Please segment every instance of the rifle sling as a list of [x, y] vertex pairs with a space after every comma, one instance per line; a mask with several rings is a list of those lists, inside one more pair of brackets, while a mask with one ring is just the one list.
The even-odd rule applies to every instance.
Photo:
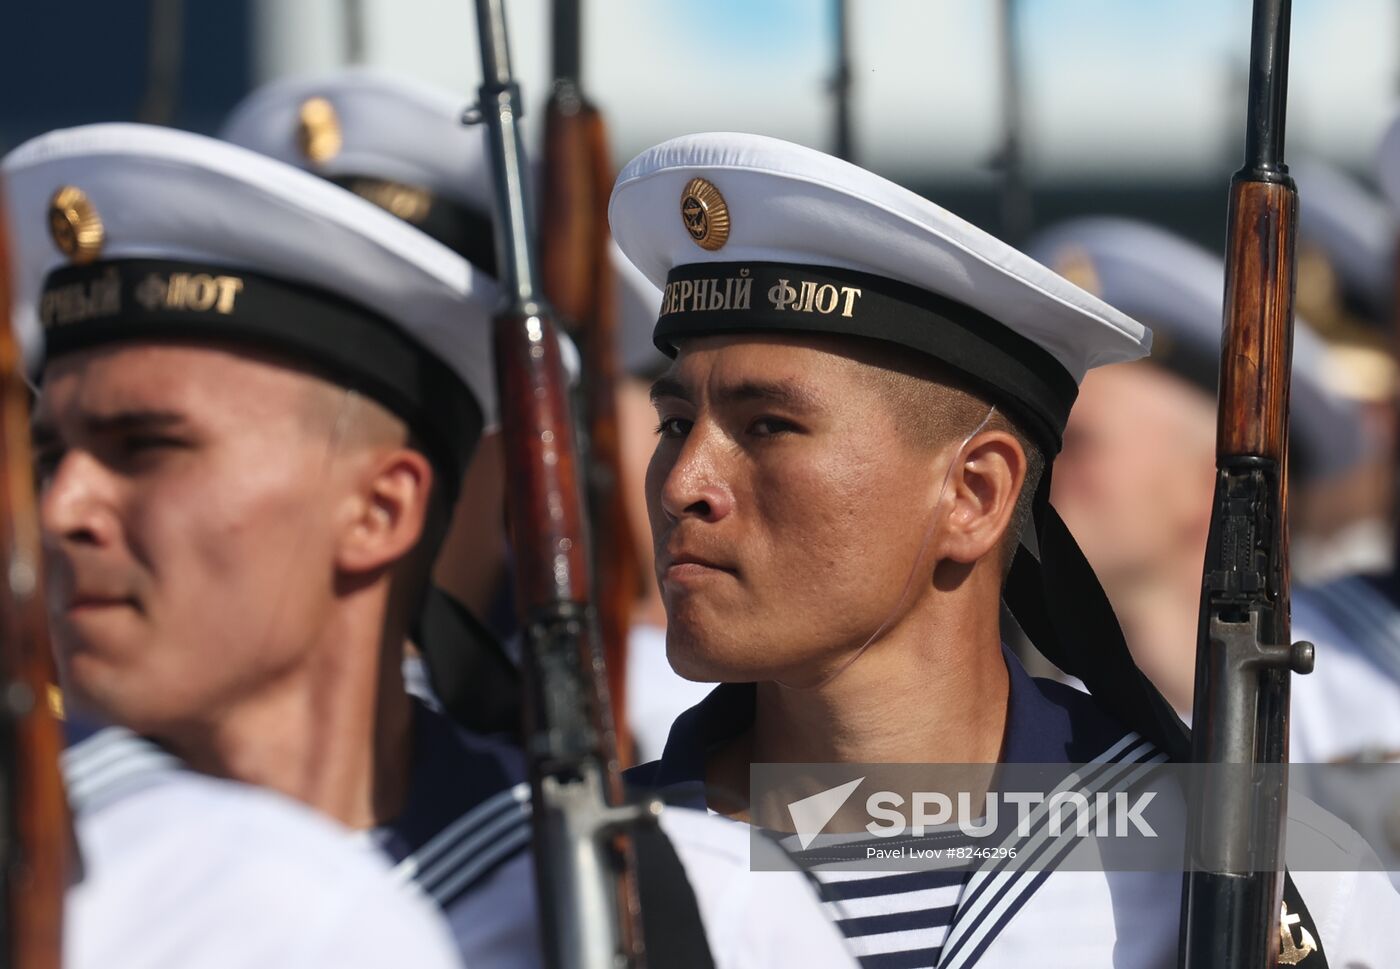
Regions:
[[637, 865], [638, 892], [644, 903], [642, 907], [642, 922], [648, 965], [670, 969], [714, 969], [714, 963], [695, 895], [685, 870], [669, 838], [657, 825], [643, 824], [632, 829], [631, 833]]

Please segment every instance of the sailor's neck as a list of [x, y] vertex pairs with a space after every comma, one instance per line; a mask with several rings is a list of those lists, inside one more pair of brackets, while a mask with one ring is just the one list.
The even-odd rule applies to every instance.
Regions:
[[272, 789], [301, 802], [351, 828], [364, 829], [380, 824], [399, 814], [407, 798], [412, 730], [412, 702], [404, 688], [401, 666], [403, 642], [390, 634], [380, 642], [347, 642], [356, 636], [350, 632], [333, 648], [310, 650], [308, 661], [273, 682], [264, 683], [240, 701], [158, 739], [198, 771]]
[[708, 766], [709, 782], [718, 788], [746, 792], [750, 763], [994, 763], [999, 761], [1004, 739], [1009, 698], [1009, 676], [1001, 646], [998, 613], [992, 610], [899, 628], [874, 643], [830, 681], [806, 690], [767, 681], [758, 685], [753, 728], [713, 755]]

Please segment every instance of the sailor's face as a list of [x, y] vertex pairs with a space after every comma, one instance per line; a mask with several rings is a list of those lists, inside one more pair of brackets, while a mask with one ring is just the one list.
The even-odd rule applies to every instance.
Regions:
[[925, 537], [929, 504], [930, 457], [899, 434], [892, 406], [874, 385], [870, 368], [838, 354], [832, 344], [815, 339], [717, 337], [688, 341], [671, 369], [653, 387], [660, 435], [648, 473], [647, 497], [656, 555], [656, 571], [667, 613], [668, 658], [680, 674], [696, 680], [809, 682], [836, 668], [875, 633], [898, 606]]
[[1068, 422], [1063, 449], [1054, 466], [1052, 500], [1110, 594], [1128, 594], [1140, 582], [1173, 573], [1184, 559], [1198, 564], [1204, 552], [1214, 477], [1214, 406], [1206, 394], [1154, 365], [1133, 363], [1096, 369], [1086, 376]]
[[64, 685], [76, 709], [148, 732], [227, 710], [289, 669], [331, 595], [329, 504], [326, 488], [327, 434], [317, 432], [306, 406], [310, 376], [217, 349], [171, 345], [134, 345], [85, 351], [61, 358], [48, 368], [34, 423], [50, 612]]

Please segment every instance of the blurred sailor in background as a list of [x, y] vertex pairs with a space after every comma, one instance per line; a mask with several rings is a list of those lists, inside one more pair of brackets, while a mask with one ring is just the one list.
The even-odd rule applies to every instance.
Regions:
[[1391, 310], [1394, 246], [1400, 226], [1384, 199], [1342, 170], [1314, 158], [1290, 164], [1300, 198], [1297, 287], [1297, 312], [1328, 345], [1320, 375], [1332, 392], [1353, 402], [1362, 437], [1363, 456], [1356, 470], [1308, 489], [1291, 511], [1296, 523], [1290, 561], [1298, 581], [1314, 584], [1347, 574], [1386, 572], [1393, 561], [1396, 472], [1396, 368]]

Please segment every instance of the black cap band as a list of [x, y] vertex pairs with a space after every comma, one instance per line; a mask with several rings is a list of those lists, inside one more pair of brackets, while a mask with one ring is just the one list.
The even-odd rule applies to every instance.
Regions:
[[653, 340], [661, 351], [674, 357], [677, 340], [687, 337], [752, 332], [800, 332], [861, 337], [897, 344], [936, 359], [972, 379], [1031, 434], [1049, 457], [1059, 452], [1067, 416], [1079, 390], [1072, 376], [1050, 353], [984, 313], [956, 301], [888, 278], [846, 269], [770, 262], [688, 264], [675, 267], [669, 275]]
[[490, 213], [460, 204], [422, 187], [371, 176], [341, 175], [328, 177], [328, 181], [347, 189], [397, 216], [448, 247], [489, 276], [496, 277], [496, 257], [493, 225]]
[[172, 260], [126, 259], [60, 268], [46, 278], [39, 307], [48, 359], [96, 345], [121, 341], [161, 339], [217, 340], [248, 344], [285, 354], [343, 386], [364, 393], [403, 419], [422, 442], [423, 448], [445, 480], [446, 494], [452, 498], [484, 425], [481, 408], [462, 380], [444, 363], [383, 316], [334, 294], [252, 272]]

